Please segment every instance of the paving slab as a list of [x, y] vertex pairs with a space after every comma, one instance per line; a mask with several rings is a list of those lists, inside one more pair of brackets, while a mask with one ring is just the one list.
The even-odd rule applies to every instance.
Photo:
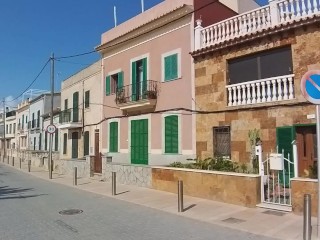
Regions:
[[[73, 180], [71, 176], [53, 173], [53, 179], [48, 180], [48, 171], [38, 167], [32, 166], [30, 175], [55, 183], [62, 184], [82, 190], [94, 193], [99, 194], [103, 197], [109, 197], [128, 202], [156, 209], [209, 223], [234, 229], [278, 239], [302, 239], [302, 233], [303, 229], [302, 225], [303, 221], [302, 217], [289, 212], [280, 212], [259, 208], [250, 208], [229, 204], [198, 198], [188, 196], [184, 196], [184, 207], [185, 211], [182, 213], [178, 213], [177, 208], [177, 195], [173, 193], [165, 192], [147, 188], [125, 185], [121, 184], [117, 184], [117, 195], [112, 197], [111, 190], [111, 183], [102, 181], [92, 178], [78, 178], [78, 186], [73, 186]], [[312, 237], [316, 240], [316, 218], [312, 218], [313, 230]], [[27, 163], [23, 162], [21, 171], [27, 172]], [[16, 163], [14, 168], [19, 169]]]

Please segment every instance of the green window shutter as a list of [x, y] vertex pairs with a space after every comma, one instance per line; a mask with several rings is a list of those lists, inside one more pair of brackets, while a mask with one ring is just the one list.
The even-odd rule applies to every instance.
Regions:
[[39, 133], [39, 142], [38, 147], [39, 145], [39, 150], [43, 150], [41, 149], [42, 147], [42, 135], [43, 134]]
[[165, 117], [165, 153], [178, 153], [179, 151], [179, 146], [178, 131], [179, 133], [178, 127], [179, 129], [178, 122], [178, 116], [174, 116], [169, 116]]
[[172, 79], [174, 79], [178, 78], [178, 54], [175, 54], [171, 56], [171, 75]]
[[55, 151], [58, 151], [59, 139], [59, 134], [58, 130], [56, 130], [55, 135]]
[[117, 88], [120, 90], [123, 86], [123, 72], [124, 71], [118, 73], [118, 79]]
[[85, 94], [85, 108], [89, 108], [90, 102], [90, 91], [86, 91]]
[[[290, 161], [293, 161], [293, 152], [292, 141], [296, 139], [295, 132], [295, 128], [292, 126], [287, 126], [285, 127], [280, 127], [276, 128], [277, 145], [279, 154], [280, 152], [281, 154], [283, 149], [284, 151], [284, 157], [287, 158], [289, 153], [290, 155]], [[284, 161], [285, 181], [285, 185], [289, 186], [289, 169], [288, 162]], [[294, 176], [294, 166], [290, 165], [290, 177]], [[280, 182], [282, 183], [284, 182], [282, 170], [280, 173]]]
[[137, 78], [136, 74], [137, 76], [136, 62], [132, 62], [132, 88], [132, 101], [136, 101], [137, 97], [136, 96], [136, 76]]
[[[143, 58], [145, 59], [142, 59], [143, 75], [143, 86], [142, 84], [143, 90], [142, 88], [143, 93], [144, 93], [146, 92], [147, 88], [147, 70], [148, 72], [147, 65], [147, 58]], [[144, 97], [145, 94], [144, 94], [143, 94]]]
[[64, 133], [63, 138], [63, 154], [66, 154], [67, 152], [67, 133]]
[[106, 78], [106, 94], [107, 96], [110, 95], [111, 91], [111, 85], [110, 87], [111, 82], [111, 78], [112, 77], [108, 76]]
[[84, 134], [84, 156], [90, 155], [89, 154], [89, 131], [85, 131]]
[[168, 56], [164, 58], [164, 71], [165, 79], [163, 80], [167, 81], [175, 79], [178, 77], [178, 54], [175, 54]]
[[165, 77], [164, 81], [165, 80], [166, 81], [171, 79], [171, 60], [170, 56], [166, 57], [164, 59]]
[[64, 104], [64, 110], [67, 110], [68, 108], [68, 99], [65, 99]]
[[118, 122], [111, 122], [109, 126], [109, 152], [118, 152]]
[[79, 110], [78, 112], [79, 104], [79, 92], [75, 92], [73, 95], [73, 119], [72, 117], [73, 122], [78, 122], [79, 120]]

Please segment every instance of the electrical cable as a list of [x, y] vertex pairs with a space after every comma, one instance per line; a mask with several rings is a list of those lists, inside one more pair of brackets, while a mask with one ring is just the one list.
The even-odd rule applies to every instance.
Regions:
[[22, 93], [15, 98], [9, 101], [6, 101], [7, 103], [12, 102], [18, 99], [19, 98], [32, 86], [42, 73], [48, 64], [51, 59], [52, 58], [49, 58], [42, 68], [38, 74], [35, 78]]
[[[112, 45], [101, 48], [100, 50], [103, 50], [114, 47], [118, 45], [122, 44], [140, 37], [154, 31], [164, 27], [179, 20], [204, 8], [207, 7], [212, 4], [219, 2], [219, 0], [215, 0], [215, 1], [209, 3], [201, 7], [186, 14], [182, 16], [156, 28], [154, 28], [148, 31], [133, 37], [129, 38], [125, 40]], [[64, 59], [77, 57], [86, 55], [94, 53], [98, 53], [97, 52], [96, 50], [91, 50], [93, 51], [90, 51], [78, 54], [66, 56], [58, 57], [54, 58], [57, 60], [60, 59]]]

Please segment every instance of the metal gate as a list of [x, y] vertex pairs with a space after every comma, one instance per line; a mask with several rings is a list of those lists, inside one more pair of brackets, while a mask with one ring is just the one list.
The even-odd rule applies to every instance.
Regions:
[[267, 154], [267, 158], [265, 159], [262, 158], [261, 150], [261, 146], [260, 149], [257, 149], [257, 154], [259, 158], [259, 165], [261, 180], [261, 206], [274, 209], [288, 211], [292, 211], [291, 192], [291, 180], [295, 175], [295, 171], [294, 162], [290, 160], [290, 155], [289, 153], [286, 158], [283, 150], [282, 153], [273, 153]]

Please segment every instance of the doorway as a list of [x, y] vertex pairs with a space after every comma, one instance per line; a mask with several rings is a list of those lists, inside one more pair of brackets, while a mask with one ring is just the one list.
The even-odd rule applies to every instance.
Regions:
[[303, 176], [307, 175], [310, 170], [311, 167], [316, 166], [317, 160], [317, 144], [316, 125], [312, 125], [308, 126], [302, 126], [296, 127], [296, 137], [297, 143], [298, 157], [299, 161], [298, 164], [298, 168], [299, 176]]
[[73, 132], [72, 135], [72, 159], [74, 159], [78, 158], [78, 132]]
[[99, 130], [96, 130], [95, 135], [95, 149], [94, 166], [94, 172], [97, 173], [102, 173], [102, 159], [100, 154], [99, 145]]
[[139, 164], [148, 165], [148, 119], [144, 119], [140, 120], [132, 120], [131, 123], [131, 163], [134, 164]]

